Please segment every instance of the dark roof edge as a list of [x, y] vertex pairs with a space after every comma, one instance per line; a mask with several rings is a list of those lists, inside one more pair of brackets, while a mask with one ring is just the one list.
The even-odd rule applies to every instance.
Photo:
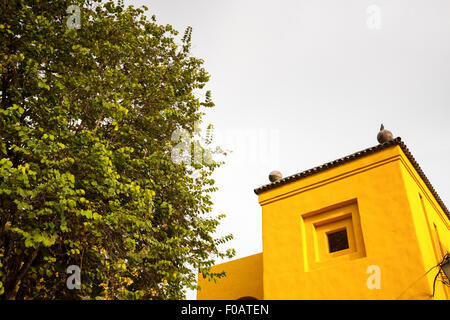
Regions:
[[396, 145], [400, 146], [404, 153], [426, 185], [446, 215], [449, 220], [450, 218], [450, 213], [430, 182], [401, 138], [398, 137], [393, 140], [379, 145], [362, 150], [352, 154], [310, 169], [284, 178], [276, 182], [264, 185], [258, 188], [254, 189], [255, 194], [259, 195], [261, 193], [303, 178], [326, 170], [368, 155], [388, 148]]

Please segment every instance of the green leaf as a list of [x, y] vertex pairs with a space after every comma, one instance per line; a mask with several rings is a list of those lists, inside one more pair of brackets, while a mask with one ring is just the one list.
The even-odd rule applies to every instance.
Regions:
[[[6, 104], [0, 111], [0, 193], [5, 221], [11, 221], [8, 226], [0, 226], [2, 241], [15, 244], [7, 253], [0, 246], [1, 262], [7, 263], [0, 270], [15, 270], [18, 261], [27, 261], [36, 248], [41, 249], [19, 285], [20, 299], [180, 299], [184, 297], [183, 287], [197, 287], [197, 272], [184, 267], [194, 266], [212, 280], [224, 275], [209, 272], [215, 258], [231, 258], [235, 252], [220, 249], [218, 244], [228, 242], [230, 237], [214, 238], [221, 218], [209, 216], [213, 206], [210, 194], [216, 190], [211, 176], [220, 165], [212, 159], [195, 163], [173, 162], [172, 151], [183, 139], [171, 140], [176, 129], [185, 129], [189, 138], [195, 130], [196, 148], [206, 154], [214, 136], [208, 131], [205, 144], [200, 138], [202, 133], [194, 124], [202, 120], [204, 107], [214, 107], [210, 92], [201, 93], [209, 78], [201, 60], [190, 53], [192, 28], [188, 28], [183, 37], [170, 25], [158, 25], [155, 17], [147, 18], [146, 8], [127, 8], [122, 1], [99, 1], [77, 0], [73, 4], [79, 6], [81, 14], [81, 29], [69, 29], [66, 23], [69, 16], [66, 1], [31, 1], [34, 5], [17, 5], [17, 1], [4, 1], [1, 6], [2, 21], [0, 27], [4, 46], [0, 46], [0, 72], [8, 75], [8, 85], [5, 89]], [[64, 284], [66, 267], [75, 264], [83, 268], [82, 278], [83, 290], [68, 290]], [[193, 168], [203, 173], [200, 177], [192, 179]], [[3, 285], [0, 281], [0, 298], [4, 298]]]

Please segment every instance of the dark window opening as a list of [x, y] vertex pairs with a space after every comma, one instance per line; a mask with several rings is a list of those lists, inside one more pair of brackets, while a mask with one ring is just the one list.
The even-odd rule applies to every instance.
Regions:
[[328, 239], [329, 251], [331, 253], [343, 250], [350, 248], [349, 247], [346, 229], [345, 229], [327, 234]]

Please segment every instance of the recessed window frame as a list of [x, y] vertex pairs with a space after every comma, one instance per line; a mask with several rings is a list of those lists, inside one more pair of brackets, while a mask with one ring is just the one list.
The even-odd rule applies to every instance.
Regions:
[[[316, 269], [326, 267], [347, 260], [352, 260], [366, 256], [364, 242], [360, 222], [358, 205], [356, 199], [354, 199], [301, 215], [301, 225], [303, 233], [303, 251], [305, 271], [311, 271]], [[333, 252], [329, 252], [328, 239], [327, 234], [335, 232], [344, 229], [346, 229], [349, 248]]]

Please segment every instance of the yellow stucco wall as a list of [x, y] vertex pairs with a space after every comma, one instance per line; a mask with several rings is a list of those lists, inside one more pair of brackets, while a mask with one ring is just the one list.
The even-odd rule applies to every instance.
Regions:
[[[435, 265], [450, 248], [450, 232], [448, 219], [399, 146], [393, 146], [388, 148], [259, 194], [259, 202], [262, 207], [263, 254], [233, 261], [214, 267], [220, 269], [227, 268], [232, 271], [216, 285], [199, 280], [200, 285], [204, 285], [206, 290], [199, 292], [198, 299], [236, 299], [242, 296], [253, 295], [259, 299], [430, 299], [436, 268], [426, 275], [426, 271]], [[346, 230], [349, 242], [349, 249], [332, 253], [328, 252], [328, 233], [342, 229]], [[434, 299], [449, 299], [449, 291], [438, 282]], [[375, 287], [368, 285], [368, 279], [373, 279], [373, 269], [380, 271], [379, 281]]]
[[[441, 261], [446, 252], [450, 252], [450, 223], [444, 212], [428, 189], [423, 181], [411, 165], [407, 158], [402, 154], [401, 161], [403, 165], [402, 172], [406, 186], [409, 201], [413, 215], [413, 219], [417, 236], [424, 261], [425, 267], [427, 271]], [[436, 282], [436, 290], [434, 299], [450, 299], [450, 290], [439, 282]], [[436, 268], [426, 275], [431, 288], [436, 274]], [[407, 299], [409, 298], [407, 294], [401, 298]], [[417, 277], [421, 277], [420, 273]]]
[[212, 268], [211, 272], [222, 272], [224, 269], [227, 274], [225, 278], [221, 278], [215, 283], [206, 279], [200, 274], [198, 277], [198, 283], [202, 289], [197, 291], [197, 300], [235, 300], [249, 296], [258, 299], [263, 299], [262, 272], [262, 253], [251, 255], [251, 256], [216, 265]]
[[[436, 273], [430, 273], [428, 278], [422, 276], [432, 266], [431, 257], [432, 249], [424, 235], [426, 224], [420, 221], [420, 212], [414, 209], [409, 190], [417, 185], [405, 178], [405, 166], [408, 162], [400, 147], [395, 146], [373, 154], [260, 194], [259, 200], [262, 207], [263, 241], [264, 259], [263, 263], [264, 299], [430, 299], [431, 290], [430, 277]], [[364, 254], [356, 258], [322, 265], [318, 268], [308, 268], [308, 252], [317, 249], [308, 247], [312, 244], [306, 240], [305, 216], [324, 208], [324, 213], [337, 204], [344, 204], [354, 200], [358, 209], [357, 219], [361, 228]], [[369, 289], [367, 285], [368, 274], [367, 269], [373, 265], [377, 266], [381, 272], [380, 289]]]

